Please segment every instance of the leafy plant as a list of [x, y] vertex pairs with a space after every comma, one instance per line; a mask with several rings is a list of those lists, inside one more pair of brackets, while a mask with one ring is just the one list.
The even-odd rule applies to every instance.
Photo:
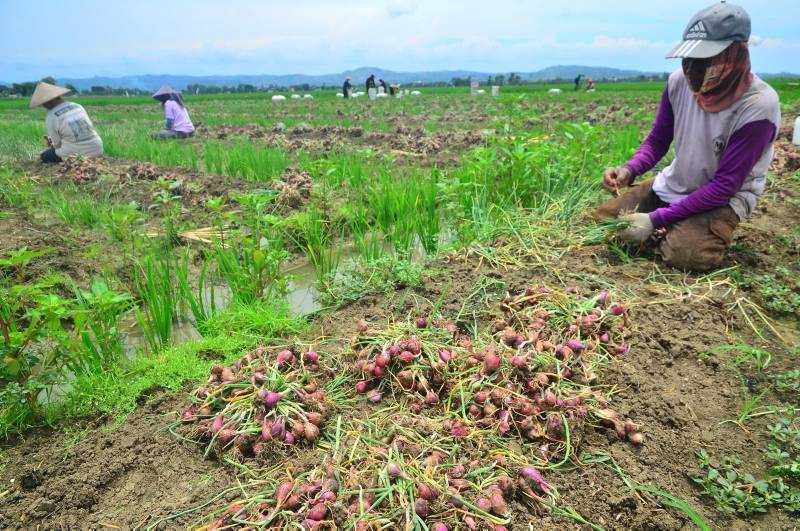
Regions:
[[0, 257], [0, 279], [10, 273], [16, 280], [20, 279], [25, 268], [35, 259], [56, 251], [52, 248], [42, 248], [35, 250], [28, 249], [25, 245], [21, 248], [9, 251], [5, 257]]
[[780, 419], [774, 424], [769, 426], [770, 440], [765, 451], [766, 458], [773, 463], [767, 478], [757, 479], [752, 475], [741, 470], [741, 459], [724, 455], [718, 465], [712, 464], [711, 459], [705, 449], [697, 452], [698, 463], [703, 474], [692, 478], [694, 482], [702, 488], [704, 494], [714, 499], [719, 510], [728, 513], [733, 513], [745, 516], [765, 512], [770, 507], [779, 507], [791, 513], [800, 513], [800, 417], [796, 416], [794, 410], [790, 410], [787, 416]]
[[81, 357], [80, 363], [88, 370], [101, 370], [108, 369], [112, 363], [119, 361], [124, 354], [122, 341], [118, 329], [119, 320], [122, 314], [130, 309], [134, 303], [133, 298], [129, 294], [113, 292], [103, 280], [96, 279], [92, 282], [89, 290], [75, 289], [77, 305], [74, 317], [74, 324], [79, 333], [81, 342], [86, 355]]
[[341, 248], [337, 241], [334, 224], [316, 207], [311, 207], [304, 214], [298, 218], [298, 233], [291, 233], [296, 245], [305, 251], [309, 261], [315, 268], [318, 284], [322, 285], [329, 281], [335, 274], [341, 257]]
[[226, 282], [232, 293], [232, 297], [235, 302], [249, 304], [270, 293], [282, 293], [285, 289], [281, 267], [288, 256], [281, 240], [277, 238], [273, 231], [268, 231], [267, 218], [265, 211], [268, 204], [274, 199], [274, 195], [248, 194], [238, 198], [243, 209], [240, 215], [232, 218], [240, 227], [239, 233], [234, 233], [226, 240], [221, 239], [215, 243], [215, 256], [219, 274]]
[[42, 284], [29, 284], [0, 288], [0, 356], [2, 360], [0, 367], [0, 407], [2, 414], [0, 425], [5, 429], [25, 424], [39, 413], [39, 397], [42, 392], [47, 393], [51, 388], [62, 380], [65, 370], [77, 366], [68, 346], [69, 334], [62, 323], [75, 314], [72, 302], [47, 291], [50, 286]]

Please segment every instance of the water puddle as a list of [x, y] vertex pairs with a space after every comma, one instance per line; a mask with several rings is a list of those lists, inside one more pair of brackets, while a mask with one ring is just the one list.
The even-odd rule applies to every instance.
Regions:
[[[291, 314], [297, 317], [306, 316], [317, 312], [323, 308], [319, 300], [319, 292], [316, 286], [317, 277], [314, 266], [306, 260], [300, 260], [283, 270], [288, 277], [286, 298]], [[136, 318], [135, 313], [132, 311], [122, 317], [119, 328], [124, 354], [129, 360], [146, 352], [148, 348], [147, 338]], [[201, 340], [202, 336], [197, 329], [196, 324], [192, 318], [183, 318], [172, 325], [172, 344], [177, 346], [189, 342]], [[232, 294], [227, 285], [215, 285], [206, 290], [203, 297], [205, 306], [223, 310], [231, 304]], [[69, 392], [75, 379], [74, 374], [68, 374], [64, 383], [52, 389], [50, 395], [40, 397], [43, 403], [51, 403], [57, 401]], [[352, 245], [343, 246], [338, 270], [343, 271], [358, 259], [358, 254]], [[416, 263], [426, 260], [428, 256], [419, 241], [415, 240], [410, 259]], [[453, 233], [442, 230], [440, 237], [440, 244], [446, 244], [454, 240]], [[393, 252], [389, 245], [384, 245], [387, 255]]]

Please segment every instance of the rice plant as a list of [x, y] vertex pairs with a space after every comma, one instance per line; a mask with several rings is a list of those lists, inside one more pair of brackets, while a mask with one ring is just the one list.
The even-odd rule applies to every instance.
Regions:
[[56, 189], [49, 189], [44, 197], [44, 201], [49, 207], [65, 224], [75, 226], [89, 228], [97, 226], [100, 222], [100, 217], [96, 200], [87, 195], [81, 195], [73, 193], [65, 193], [64, 191]]
[[358, 253], [365, 262], [374, 262], [384, 255], [384, 246], [383, 241], [378, 231], [371, 223], [368, 209], [363, 205], [355, 205], [349, 210], [348, 221], [349, 230]]
[[438, 180], [440, 176], [439, 171], [435, 171], [429, 176], [418, 174], [414, 175], [409, 181], [409, 192], [412, 196], [414, 201], [416, 218], [416, 233], [423, 248], [430, 255], [434, 254], [438, 248], [440, 232], [440, 213], [438, 207]]
[[175, 166], [197, 171], [199, 167], [199, 158], [195, 146], [189, 143], [164, 142], [150, 138], [151, 131], [145, 128], [115, 127], [106, 131], [103, 136], [105, 153], [110, 156], [125, 158], [149, 162], [164, 166]]
[[175, 272], [182, 304], [187, 307], [193, 318], [197, 328], [201, 333], [205, 330], [207, 321], [212, 317], [217, 310], [217, 306], [213, 286], [207, 283], [208, 263], [203, 261], [196, 283], [196, 288], [191, 285], [189, 265], [190, 257], [188, 251], [182, 259], [176, 262]]
[[203, 159], [206, 169], [213, 173], [244, 178], [251, 181], [270, 181], [281, 175], [288, 165], [286, 155], [282, 150], [275, 148], [258, 147], [248, 142], [242, 142], [234, 145], [218, 143], [207, 143], [204, 148]]
[[174, 259], [166, 252], [155, 252], [145, 256], [134, 270], [134, 282], [137, 292], [142, 303], [141, 307], [136, 309], [136, 318], [142, 330], [151, 353], [157, 352], [171, 343], [173, 326], [179, 315], [180, 292], [174, 274], [175, 264]]
[[396, 179], [387, 171], [381, 171], [368, 192], [367, 202], [374, 211], [377, 226], [397, 254], [402, 257], [410, 256], [417, 227], [416, 214], [416, 197], [413, 186], [400, 179]]
[[299, 219], [298, 233], [295, 237], [295, 244], [305, 252], [310, 263], [314, 266], [317, 277], [317, 282], [321, 285], [325, 283], [336, 273], [341, 257], [341, 248], [338, 244], [338, 237], [333, 223], [316, 207], [311, 207]]

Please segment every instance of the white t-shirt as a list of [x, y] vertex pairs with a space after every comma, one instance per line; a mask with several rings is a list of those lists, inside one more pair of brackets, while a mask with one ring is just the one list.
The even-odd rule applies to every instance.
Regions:
[[46, 117], [47, 133], [58, 156], [63, 158], [76, 153], [87, 157], [103, 155], [103, 144], [84, 108], [79, 104], [72, 102], [64, 102], [48, 111]]

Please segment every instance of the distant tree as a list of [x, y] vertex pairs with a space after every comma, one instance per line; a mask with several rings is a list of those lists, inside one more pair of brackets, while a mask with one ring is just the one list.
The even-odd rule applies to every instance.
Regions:
[[32, 82], [26, 82], [22, 83], [12, 83], [11, 93], [24, 97], [31, 96], [35, 89], [36, 83]]
[[493, 85], [504, 85], [505, 81], [505, 76], [502, 74], [498, 74], [497, 76], [496, 74]]
[[10, 94], [10, 87], [9, 87], [5, 85], [0, 85], [0, 95], [4, 95], [3, 96]]
[[57, 84], [57, 83], [56, 79], [50, 76], [48, 76], [43, 78], [39, 81], [51, 84]]
[[495, 84], [494, 79], [491, 75], [489, 77], [488, 75], [487, 82], [486, 80], [487, 85], [493, 85]]
[[460, 77], [455, 77], [451, 79], [451, 85], [456, 87], [463, 86], [469, 86], [471, 81], [472, 80], [468, 77], [464, 78]]
[[107, 88], [102, 86], [91, 86], [90, 89], [90, 93], [94, 95], [98, 95], [107, 93]]
[[74, 85], [70, 84], [66, 84], [66, 88], [72, 92], [72, 93], [77, 94], [80, 92]]
[[520, 75], [517, 73], [511, 72], [508, 76], [508, 84], [511, 85], [517, 85], [522, 83], [522, 79]]

